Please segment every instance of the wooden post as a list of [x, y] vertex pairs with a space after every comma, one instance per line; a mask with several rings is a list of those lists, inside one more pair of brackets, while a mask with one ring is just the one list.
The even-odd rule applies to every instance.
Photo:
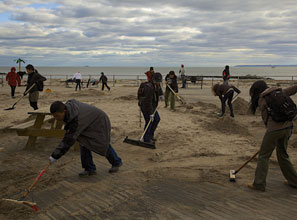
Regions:
[[[45, 116], [44, 114], [38, 114], [36, 115], [35, 124], [34, 122], [33, 128], [38, 129], [40, 129], [43, 123]], [[26, 146], [26, 149], [34, 149], [37, 138], [37, 136], [29, 136]]]
[[4, 76], [2, 74], [2, 88], [4, 85]]
[[237, 87], [239, 87], [239, 77], [238, 75]]
[[113, 75], [113, 87], [115, 87], [115, 75]]
[[139, 86], [139, 75], [137, 75], [137, 81], [136, 85]]

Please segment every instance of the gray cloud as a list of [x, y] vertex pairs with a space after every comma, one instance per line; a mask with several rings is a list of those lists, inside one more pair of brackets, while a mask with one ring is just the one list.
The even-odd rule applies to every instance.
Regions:
[[[51, 4], [57, 3], [56, 7], [47, 8], [43, 1], [32, 1], [6, 0], [0, 3], [0, 13], [12, 13], [10, 21], [0, 21], [0, 65], [7, 65], [8, 60], [12, 57], [22, 57], [31, 59], [30, 63], [65, 65], [73, 62], [77, 65], [85, 65], [84, 61], [89, 60], [89, 65], [103, 65], [114, 63], [120, 66], [128, 63], [132, 65], [147, 65], [147, 62], [158, 62], [159, 66], [178, 65], [182, 59], [189, 66], [202, 66], [206, 65], [221, 66], [228, 62], [233, 65], [245, 63], [249, 64], [266, 63], [288, 64], [296, 62], [296, 26], [297, 8], [295, 1], [288, 0], [280, 1], [265, 0], [261, 1], [256, 0], [246, 1], [241, 0], [209, 1], [196, 0], [162, 1], [148, 1], [130, 0], [126, 1], [114, 0], [86, 0], [47, 1]], [[42, 7], [34, 7], [38, 3], [43, 3]]]

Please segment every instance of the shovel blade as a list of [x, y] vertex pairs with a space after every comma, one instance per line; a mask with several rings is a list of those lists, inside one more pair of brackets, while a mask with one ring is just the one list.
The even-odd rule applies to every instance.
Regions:
[[13, 110], [14, 108], [15, 107], [12, 107], [4, 109], [5, 110]]
[[156, 149], [155, 144], [151, 143], [149, 143], [138, 140], [129, 139], [127, 135], [123, 142], [126, 143], [142, 147], [152, 149]]

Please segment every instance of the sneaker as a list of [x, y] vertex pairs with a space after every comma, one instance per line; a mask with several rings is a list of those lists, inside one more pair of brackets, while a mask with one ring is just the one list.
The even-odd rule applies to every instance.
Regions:
[[230, 114], [230, 117], [234, 118], [234, 114]]
[[223, 117], [225, 115], [221, 113], [217, 113], [218, 118], [219, 117]]
[[248, 188], [255, 190], [261, 191], [264, 192], [265, 190], [266, 189], [261, 189], [254, 186], [253, 183], [250, 183], [246, 186], [248, 186]]
[[96, 171], [93, 170], [91, 171], [86, 170], [81, 172], [80, 171], [79, 176], [82, 177], [94, 175], [96, 175]]
[[109, 173], [115, 173], [119, 171], [119, 167], [123, 166], [122, 165], [122, 161], [120, 164], [116, 166], [112, 166], [109, 170]]

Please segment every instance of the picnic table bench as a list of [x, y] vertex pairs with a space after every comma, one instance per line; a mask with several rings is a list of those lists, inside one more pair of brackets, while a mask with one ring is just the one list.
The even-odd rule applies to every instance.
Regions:
[[202, 89], [203, 83], [203, 76], [196, 76], [186, 75], [185, 78], [186, 81], [190, 81], [191, 83], [196, 84], [198, 82], [200, 82], [201, 89]]
[[[19, 136], [29, 136], [26, 146], [26, 148], [35, 148], [35, 144], [37, 139], [37, 137], [58, 137], [62, 138], [63, 137], [65, 133], [65, 129], [62, 129], [64, 125], [64, 122], [55, 120], [51, 113], [45, 112], [28, 112], [28, 114], [36, 116], [35, 120], [33, 120], [16, 125], [10, 128], [10, 130], [16, 131]], [[46, 128], [45, 125], [46, 123], [50, 123], [50, 128]], [[78, 146], [76, 142], [75, 147], [76, 150]]]

